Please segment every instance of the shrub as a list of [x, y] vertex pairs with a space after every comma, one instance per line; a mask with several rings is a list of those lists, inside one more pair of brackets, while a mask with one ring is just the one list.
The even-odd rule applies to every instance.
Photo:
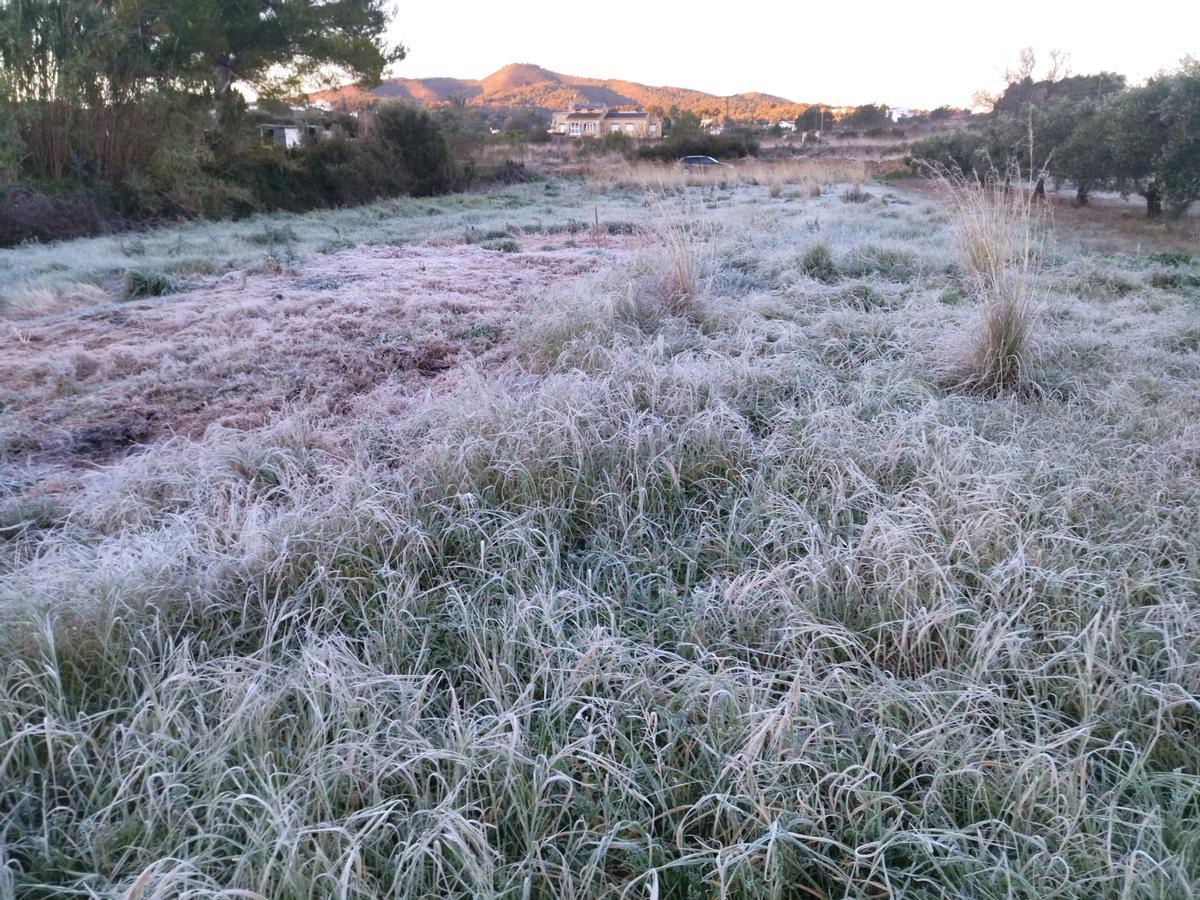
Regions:
[[57, 196], [20, 185], [13, 185], [0, 194], [0, 246], [12, 246], [29, 240], [42, 241], [58, 241], [103, 233], [110, 228], [100, 213], [93, 198], [81, 196]]
[[463, 165], [462, 180], [465, 185], [492, 185], [499, 186], [528, 183], [535, 180], [540, 176], [527, 168], [523, 162], [506, 159], [497, 164], [483, 165], [473, 162]]
[[307, 208], [343, 206], [369, 202], [378, 196], [379, 183], [364, 169], [357, 144], [338, 137], [330, 140], [317, 141], [305, 147], [299, 156], [297, 176], [304, 181], [300, 193]]
[[629, 135], [621, 132], [610, 132], [604, 136], [603, 143], [603, 148], [607, 151], [627, 154], [633, 149], [634, 141]]
[[407, 193], [416, 196], [429, 196], [447, 192], [453, 188], [457, 177], [453, 158], [439, 126], [429, 113], [398, 102], [390, 102], [379, 106], [364, 143], [362, 160], [389, 190], [389, 194]]
[[717, 158], [740, 158], [757, 155], [759, 148], [758, 142], [751, 138], [742, 138], [730, 135], [713, 135], [704, 133], [671, 136], [661, 141], [643, 146], [637, 152], [638, 158], [650, 160], [673, 161], [683, 156], [694, 155], [705, 155]]
[[978, 131], [959, 130], [943, 135], [939, 135], [915, 142], [912, 146], [909, 159], [920, 168], [931, 167], [936, 170], [961, 173], [968, 177], [985, 178], [992, 167], [988, 140]]

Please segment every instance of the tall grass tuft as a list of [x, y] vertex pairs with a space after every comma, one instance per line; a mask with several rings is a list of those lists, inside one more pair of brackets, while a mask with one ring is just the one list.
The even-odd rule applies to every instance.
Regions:
[[663, 311], [670, 315], [693, 317], [697, 315], [709, 290], [714, 261], [712, 235], [703, 230], [698, 231], [682, 218], [671, 218], [662, 210], [658, 210], [656, 223], [652, 231], [657, 259], [655, 284], [658, 301]]
[[983, 179], [970, 178], [941, 168], [936, 174], [951, 214], [953, 233], [961, 254], [970, 291], [982, 306], [979, 326], [947, 365], [947, 376], [956, 389], [985, 393], [1032, 388], [1029, 369], [1036, 350], [1037, 327], [1041, 298], [1037, 277], [1046, 239], [1046, 207], [1022, 186], [1021, 172], [1012, 167], [1002, 175], [995, 171]]

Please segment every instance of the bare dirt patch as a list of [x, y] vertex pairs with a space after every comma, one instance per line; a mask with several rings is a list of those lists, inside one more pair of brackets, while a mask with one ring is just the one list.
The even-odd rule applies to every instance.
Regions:
[[498, 365], [508, 356], [515, 315], [529, 298], [556, 281], [579, 276], [625, 252], [620, 239], [606, 238], [603, 247], [574, 247], [539, 239], [540, 250], [511, 253], [467, 245], [362, 247], [308, 260], [295, 271], [273, 274], [234, 274], [174, 296], [2, 324], [5, 351], [0, 360], [0, 455], [12, 473], [19, 466], [26, 489], [44, 474], [104, 463], [173, 435], [199, 437], [212, 425], [245, 430], [265, 425], [281, 410], [302, 409], [335, 421], [374, 414], [442, 381], [469, 363], [474, 368]]

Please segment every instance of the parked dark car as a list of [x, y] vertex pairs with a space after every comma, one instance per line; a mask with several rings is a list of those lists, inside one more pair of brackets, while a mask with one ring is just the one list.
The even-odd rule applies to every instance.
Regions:
[[728, 164], [722, 163], [716, 159], [710, 156], [696, 155], [682, 157], [678, 160], [678, 164], [688, 170], [702, 170], [714, 167], [728, 167]]

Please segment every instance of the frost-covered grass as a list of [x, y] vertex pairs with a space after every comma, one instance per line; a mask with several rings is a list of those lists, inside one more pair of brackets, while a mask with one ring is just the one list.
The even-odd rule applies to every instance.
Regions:
[[203, 280], [236, 270], [255, 271], [304, 266], [304, 259], [360, 245], [401, 245], [436, 238], [447, 241], [476, 241], [527, 231], [579, 229], [628, 217], [627, 208], [638, 209], [640, 198], [631, 194], [605, 199], [585, 194], [581, 181], [536, 181], [501, 189], [421, 199], [402, 198], [341, 210], [262, 214], [238, 221], [196, 222], [146, 231], [50, 244], [35, 244], [0, 250], [0, 319], [95, 305], [98, 293], [120, 298], [123, 280], [129, 272], [158, 273], [171, 278]]
[[[286, 414], [268, 428], [165, 443], [94, 472], [62, 508], [8, 527], [0, 561], [4, 659], [0, 682], [0, 894], [315, 897], [1117, 897], [1180, 898], [1200, 890], [1200, 328], [1194, 262], [1081, 255], [1062, 237], [1031, 274], [1043, 299], [1037, 351], [1022, 372], [1040, 391], [957, 392], [940, 377], [946, 350], [977, 331], [982, 304], [944, 208], [894, 188], [867, 183], [868, 202], [769, 196], [769, 187], [695, 188], [646, 206], [622, 193], [586, 198], [577, 182], [554, 189], [668, 234], [631, 262], [531, 298], [515, 349], [520, 366], [476, 373], [402, 417], [365, 417], [354, 440], [330, 449], [320, 421]], [[804, 261], [824, 246], [817, 278]]]

